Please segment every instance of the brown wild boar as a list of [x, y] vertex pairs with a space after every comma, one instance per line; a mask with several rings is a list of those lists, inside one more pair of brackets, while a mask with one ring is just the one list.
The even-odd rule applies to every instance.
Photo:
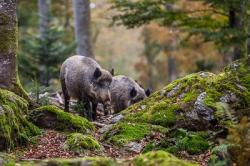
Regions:
[[90, 120], [96, 120], [96, 108], [98, 103], [102, 103], [106, 107], [110, 105], [111, 103], [110, 89], [110, 85], [112, 81], [112, 76], [109, 71], [102, 69], [100, 65], [94, 60], [90, 58], [78, 55], [67, 58], [61, 68], [60, 74], [60, 78], [62, 89], [64, 95], [65, 101], [65, 111], [69, 111], [69, 101], [70, 97], [77, 99], [84, 103], [85, 110], [87, 111], [87, 118]]

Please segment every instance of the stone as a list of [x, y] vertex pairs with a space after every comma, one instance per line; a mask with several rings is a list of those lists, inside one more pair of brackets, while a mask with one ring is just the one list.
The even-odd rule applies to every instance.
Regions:
[[167, 97], [169, 98], [175, 95], [181, 86], [179, 83], [178, 85], [176, 85], [169, 93], [168, 91]]
[[141, 109], [144, 110], [146, 107], [146, 105], [141, 105]]
[[103, 134], [104, 133], [108, 131], [112, 128], [113, 124], [108, 124], [110, 125], [106, 125], [100, 129], [99, 128], [99, 133]]
[[113, 123], [113, 124], [118, 122], [124, 118], [125, 117], [121, 114], [120, 114], [116, 116], [111, 119], [111, 123]]
[[127, 149], [133, 152], [140, 153], [142, 151], [143, 147], [143, 145], [139, 143], [135, 142], [131, 142], [125, 146], [129, 148]]
[[196, 101], [194, 105], [194, 109], [196, 110], [198, 115], [200, 116], [204, 119], [208, 121], [212, 120], [213, 118], [214, 120], [213, 110], [205, 105], [203, 101], [207, 95], [206, 92], [201, 93], [199, 96], [198, 96]]

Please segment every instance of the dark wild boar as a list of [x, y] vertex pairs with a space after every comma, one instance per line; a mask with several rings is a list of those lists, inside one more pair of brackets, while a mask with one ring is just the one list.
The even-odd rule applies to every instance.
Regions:
[[124, 109], [133, 104], [142, 100], [148, 96], [150, 95], [150, 91], [148, 90], [145, 91], [140, 85], [133, 80], [126, 76], [123, 75], [113, 76], [112, 82], [110, 87], [111, 95], [111, 102], [112, 108], [113, 108], [115, 113], [119, 112]]

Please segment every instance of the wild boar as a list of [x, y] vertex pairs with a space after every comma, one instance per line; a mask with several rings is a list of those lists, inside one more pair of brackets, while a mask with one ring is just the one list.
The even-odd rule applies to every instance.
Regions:
[[123, 75], [113, 76], [112, 82], [110, 87], [111, 95], [111, 104], [113, 109], [115, 113], [117, 113], [131, 105], [142, 100], [148, 96], [150, 95], [150, 91], [148, 90], [145, 91], [140, 85], [133, 80], [126, 76]]
[[69, 111], [69, 101], [70, 97], [74, 98], [84, 103], [85, 111], [87, 111], [87, 118], [90, 120], [96, 120], [96, 108], [98, 103], [102, 103], [105, 107], [110, 105], [111, 103], [110, 89], [110, 85], [112, 81], [112, 76], [109, 71], [102, 69], [100, 65], [94, 60], [90, 58], [78, 55], [67, 58], [61, 68], [60, 75], [60, 79], [65, 102], [65, 111]]

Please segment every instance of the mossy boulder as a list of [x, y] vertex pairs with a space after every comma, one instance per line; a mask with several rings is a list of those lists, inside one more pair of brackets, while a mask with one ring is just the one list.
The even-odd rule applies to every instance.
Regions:
[[72, 113], [65, 112], [57, 107], [55, 106], [43, 106], [29, 112], [29, 118], [33, 123], [42, 128], [54, 129], [55, 130], [70, 132], [89, 133], [95, 129], [93, 124], [92, 124], [86, 119], [80, 116], [71, 114]]
[[249, 115], [250, 113], [246, 112], [241, 112], [239, 111], [250, 107], [250, 66], [242, 62], [236, 62], [229, 66], [222, 72], [217, 75], [211, 73], [203, 72], [192, 74], [175, 81], [145, 100], [130, 107], [121, 113], [125, 116], [124, 121], [148, 123], [156, 125], [160, 125], [166, 127], [171, 127], [173, 126], [185, 128], [192, 130], [203, 130], [213, 128], [216, 121], [221, 122], [227, 118], [222, 117], [226, 114], [219, 114], [216, 112], [222, 110], [217, 108], [219, 104], [224, 103], [228, 105], [231, 110], [237, 110], [240, 115], [240, 113]]
[[[128, 166], [132, 165], [139, 166], [155, 166], [153, 165], [162, 166], [198, 166], [198, 164], [194, 164], [184, 160], [179, 159], [172, 155], [166, 152], [162, 151], [157, 151], [153, 152], [150, 152], [136, 157], [132, 160], [130, 159], [116, 160], [106, 157], [87, 157], [83, 158], [61, 159], [54, 159], [31, 161], [20, 162], [15, 165], [26, 166], [34, 166], [32, 165], [41, 166], [59, 166], [63, 165], [68, 166], [68, 165], [73, 166], [104, 166]], [[14, 162], [13, 165], [15, 164]]]
[[111, 131], [113, 132], [106, 132], [103, 136], [102, 140], [105, 140], [118, 146], [121, 146], [129, 144], [127, 143], [139, 141], [143, 139], [148, 136], [151, 136], [154, 132], [167, 133], [168, 131], [168, 130], [160, 126], [157, 126], [145, 123], [146, 124], [140, 123], [132, 123], [122, 122], [115, 125], [111, 128]]
[[15, 165], [15, 156], [5, 153], [0, 152], [0, 166], [7, 165], [5, 166], [9, 165], [7, 166]]
[[80, 133], [73, 133], [68, 136], [66, 141], [64, 145], [64, 149], [67, 150], [72, 151], [78, 153], [83, 153], [87, 150], [100, 150], [101, 146], [97, 140], [93, 137], [90, 135], [84, 135]]
[[28, 102], [22, 98], [11, 92], [6, 90], [0, 89], [0, 151], [2, 150], [11, 149], [17, 146], [21, 145], [25, 145], [31, 137], [40, 134], [40, 129], [33, 124], [27, 120], [26, 116], [28, 111]]
[[156, 150], [163, 150], [172, 153], [176, 153], [180, 151], [185, 151], [189, 153], [190, 154], [198, 154], [203, 152], [209, 149], [210, 145], [210, 141], [206, 138], [208, 137], [206, 133], [207, 132], [195, 132], [187, 131], [183, 129], [179, 129], [169, 132], [167, 137], [165, 137], [159, 141], [157, 141], [153, 140], [152, 142], [148, 143], [144, 149], [144, 153], [149, 151]]
[[153, 152], [149, 152], [144, 154], [140, 156], [135, 158], [134, 161], [134, 165], [137, 166], [155, 166], [153, 165], [162, 166], [198, 166], [198, 164], [191, 163], [187, 161], [183, 160], [181, 160], [177, 158], [171, 154], [163, 151], [157, 151]]
[[[187, 150], [191, 153], [200, 153], [208, 148], [208, 140], [214, 141], [214, 138], [227, 135], [227, 128], [243, 116], [247, 116], [250, 117], [249, 106], [250, 108], [250, 66], [245, 62], [241, 60], [233, 63], [227, 67], [220, 73], [216, 75], [212, 73], [205, 72], [201, 72], [188, 75], [186, 77], [178, 79], [171, 83], [161, 90], [154, 93], [148, 98], [140, 102], [135, 104], [120, 113], [125, 117], [113, 126], [110, 130], [103, 134], [105, 135], [107, 140], [115, 140], [113, 143], [120, 142], [116, 140], [124, 133], [127, 133], [123, 130], [116, 131], [122, 128], [128, 131], [129, 129], [124, 125], [129, 124], [133, 124], [147, 126], [153, 125], [162, 127], [170, 132], [163, 136], [161, 141], [165, 143], [164, 150], [168, 149], [174, 146], [177, 146], [176, 151]], [[186, 136], [182, 137], [177, 136], [177, 129], [181, 128], [189, 133]], [[130, 132], [130, 138], [136, 137], [141, 132]], [[182, 144], [172, 144], [170, 140], [180, 141]], [[145, 135], [148, 135], [148, 127], [142, 129]], [[195, 143], [197, 149], [187, 146], [192, 143]], [[155, 139], [156, 144], [161, 142]], [[205, 133], [202, 137], [200, 133], [204, 132]]]
[[118, 166], [118, 164], [113, 160], [109, 158], [105, 157], [86, 157], [84, 158], [66, 159], [52, 159], [48, 160], [36, 161], [22, 162], [18, 163], [19, 165], [24, 166], [34, 166], [32, 165], [41, 166], [63, 166], [86, 166]]

